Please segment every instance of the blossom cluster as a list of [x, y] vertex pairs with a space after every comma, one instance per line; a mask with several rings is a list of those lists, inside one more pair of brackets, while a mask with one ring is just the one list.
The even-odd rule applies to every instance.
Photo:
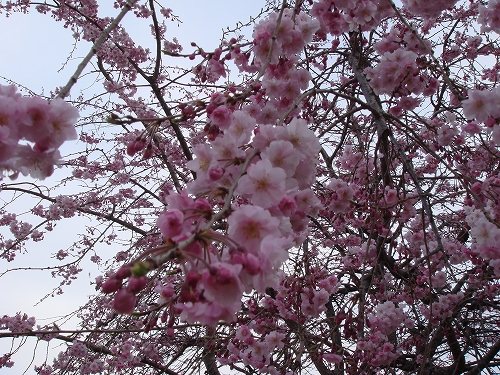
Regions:
[[389, 339], [389, 335], [400, 329], [403, 325], [411, 327], [414, 325], [413, 321], [406, 316], [403, 306], [397, 306], [393, 301], [386, 301], [375, 306], [373, 311], [367, 314], [367, 322], [370, 329], [370, 334], [363, 339], [357, 342], [357, 354], [363, 362], [368, 362], [375, 367], [388, 365], [399, 356], [401, 349], [395, 346], [393, 342]]
[[[313, 267], [303, 278], [295, 277], [285, 277], [281, 279], [278, 287], [261, 296], [260, 300], [250, 299], [244, 302], [247, 309], [247, 316], [242, 318], [226, 348], [219, 352], [218, 361], [224, 365], [230, 365], [241, 360], [246, 364], [259, 369], [259, 373], [276, 374], [284, 373], [277, 370], [274, 364], [286, 349], [286, 344], [290, 339], [290, 335], [286, 335], [288, 329], [287, 324], [304, 323], [309, 319], [318, 317], [326, 311], [326, 305], [334, 294], [338, 291], [339, 283], [336, 277], [328, 274], [324, 269]], [[333, 363], [339, 363], [343, 356], [327, 350], [321, 354], [324, 360]], [[340, 322], [341, 312], [335, 318], [335, 322]]]
[[[305, 45], [312, 41], [313, 36], [319, 27], [319, 21], [303, 12], [296, 15], [292, 8], [287, 8], [283, 11], [281, 19], [278, 24], [279, 17], [278, 13], [274, 13], [257, 24], [252, 35], [254, 39], [254, 53], [256, 61], [258, 67], [262, 67], [267, 61], [270, 56], [270, 64], [277, 64], [280, 57], [287, 56], [289, 57], [300, 53]], [[276, 39], [272, 38], [276, 31]]]
[[478, 21], [482, 26], [482, 31], [486, 32], [487, 31], [494, 31], [499, 34], [500, 30], [500, 1], [496, 0], [490, 0], [486, 6], [482, 5], [479, 6], [479, 16]]
[[376, 367], [388, 365], [400, 356], [401, 349], [396, 347], [388, 340], [387, 336], [382, 333], [377, 331], [373, 331], [366, 340], [360, 340], [357, 344], [357, 350], [360, 351], [360, 359], [364, 362]]
[[438, 325], [444, 319], [449, 317], [453, 315], [454, 309], [464, 298], [464, 292], [460, 292], [456, 294], [451, 294], [440, 296], [437, 302], [433, 302], [432, 309], [429, 306], [423, 305], [420, 306], [420, 311], [424, 317], [430, 320], [433, 324]]
[[327, 187], [333, 192], [329, 203], [329, 207], [333, 212], [338, 213], [345, 213], [349, 211], [351, 204], [351, 200], [353, 199], [354, 193], [353, 187], [349, 185], [344, 181], [335, 178], [330, 181]]
[[458, 0], [401, 0], [409, 12], [418, 16], [426, 18], [435, 18], [439, 16], [444, 10], [452, 8]]
[[417, 53], [407, 49], [399, 48], [391, 52], [385, 52], [380, 61], [374, 68], [369, 67], [365, 69], [365, 73], [370, 80], [371, 85], [376, 94], [391, 94], [396, 90], [401, 95], [417, 94], [432, 95], [436, 89], [432, 86], [437, 82], [422, 74], [417, 64]]
[[[291, 9], [284, 9], [278, 26], [278, 14], [271, 14], [268, 18], [261, 21], [256, 25], [253, 34], [254, 41], [252, 51], [254, 55], [253, 63], [249, 65], [241, 50], [235, 49], [231, 53], [234, 57], [234, 61], [242, 71], [252, 72], [263, 70], [262, 82], [255, 82], [252, 87], [258, 92], [254, 95], [250, 96], [251, 104], [243, 108], [258, 124], [264, 125], [273, 124], [282, 116], [287, 114], [292, 117], [297, 115], [302, 104], [300, 101], [301, 91], [307, 89], [311, 76], [307, 69], [301, 68], [298, 64], [298, 55], [306, 44], [312, 41], [313, 35], [320, 28], [317, 20], [304, 13], [295, 14]], [[210, 115], [210, 106], [206, 110], [213, 122], [225, 109], [220, 107], [221, 98], [214, 97], [211, 102], [219, 107]]]
[[265, 125], [258, 127], [250, 146], [244, 147], [250, 140], [250, 130], [254, 130], [255, 122], [248, 114], [242, 111], [231, 113], [229, 125], [223, 125], [225, 132], [211, 143], [195, 147], [196, 159], [187, 164], [197, 173], [197, 179], [188, 186], [188, 191], [195, 193], [217, 191], [222, 195], [237, 183], [235, 191], [240, 197], [240, 204], [235, 204], [227, 220], [227, 235], [223, 236], [209, 230], [203, 231], [204, 226], [214, 210], [206, 198], [191, 199], [186, 192], [179, 194], [173, 193], [165, 198], [167, 209], [158, 219], [157, 223], [165, 240], [180, 243], [190, 238], [196, 233], [207, 241], [219, 242], [225, 250], [196, 241], [182, 249], [181, 256], [185, 261], [186, 281], [180, 292], [179, 301], [175, 306], [180, 312], [181, 317], [189, 322], [201, 321], [207, 324], [215, 324], [221, 319], [231, 322], [240, 308], [243, 292], [254, 289], [261, 293], [268, 287], [276, 287], [279, 268], [288, 257], [287, 249], [301, 242], [307, 229], [308, 216], [318, 211], [318, 200], [310, 189], [315, 167], [315, 155], [319, 150], [319, 143], [304, 120], [294, 118], [287, 126]]
[[[261, 373], [280, 374], [272, 364], [272, 354], [274, 350], [278, 350], [284, 347], [286, 335], [278, 329], [263, 335], [258, 335], [252, 328], [259, 330], [256, 324], [247, 325], [243, 324], [237, 328], [234, 341], [227, 346], [228, 358], [218, 358], [219, 362], [223, 364], [229, 364], [237, 360], [242, 360], [245, 364], [259, 369]], [[292, 374], [292, 371], [287, 374]]]
[[386, 301], [386, 302], [378, 304], [373, 312], [368, 314], [368, 319], [372, 330], [379, 331], [387, 335], [395, 331], [398, 327], [404, 320], [406, 316], [402, 307], [397, 307], [394, 303], [390, 301]]
[[320, 21], [322, 31], [337, 36], [347, 32], [359, 29], [366, 31], [370, 30], [376, 27], [382, 19], [394, 14], [389, 2], [382, 0], [347, 1], [331, 0], [322, 0], [314, 3], [311, 13], [314, 16]]
[[471, 229], [470, 230], [471, 237], [475, 240], [471, 248], [474, 252], [480, 255], [483, 259], [492, 261], [494, 262], [500, 259], [500, 229], [493, 221], [488, 219], [480, 209], [470, 209], [466, 218], [467, 223]]
[[[468, 98], [462, 101], [463, 113], [468, 120], [476, 120], [476, 121], [484, 124], [488, 132], [491, 132], [493, 141], [496, 145], [500, 144], [500, 126], [497, 121], [500, 116], [500, 112], [499, 108], [500, 102], [500, 90], [496, 88], [490, 91], [488, 90], [468, 90]], [[472, 134], [480, 132], [479, 126], [475, 122], [471, 122], [464, 126], [464, 130]]]
[[[77, 110], [59, 97], [49, 102], [38, 97], [23, 97], [13, 85], [7, 86], [0, 85], [0, 179], [6, 171], [12, 171], [11, 178], [15, 178], [18, 174], [29, 175], [34, 178], [43, 179], [51, 175], [60, 158], [59, 147], [67, 140], [77, 139], [77, 134], [74, 125], [79, 115]], [[18, 143], [26, 140], [34, 145]]]
[[27, 331], [32, 330], [36, 323], [36, 319], [34, 317], [30, 317], [26, 314], [21, 314], [19, 313], [14, 316], [9, 316], [5, 315], [0, 318], [0, 329], [4, 330], [5, 328], [11, 332], [23, 332]]
[[[285, 8], [277, 30], [277, 13], [255, 26], [254, 43], [255, 64], [261, 69], [265, 69], [263, 84], [254, 82], [248, 104], [236, 109], [229, 94], [214, 93], [206, 110], [209, 122], [205, 128], [209, 142], [195, 145], [193, 149], [194, 159], [186, 164], [197, 176], [180, 194], [172, 192], [163, 198], [166, 208], [158, 217], [157, 224], [165, 244], [162, 249], [180, 264], [185, 276], [178, 291], [161, 292], [160, 302], [169, 304], [172, 313], [191, 323], [197, 322], [215, 326], [220, 320], [234, 321], [236, 312], [240, 310], [243, 293], [253, 290], [263, 294], [268, 287], [277, 287], [281, 264], [288, 258], [288, 249], [301, 243], [307, 233], [308, 215], [315, 215], [319, 209], [319, 201], [310, 188], [314, 181], [320, 144], [313, 131], [308, 128], [307, 121], [293, 116], [301, 104], [298, 100], [301, 91], [306, 89], [311, 78], [307, 71], [296, 66], [296, 56], [320, 26], [305, 14], [296, 14]], [[145, 276], [133, 270], [137, 265], [129, 265], [130, 272], [119, 271], [103, 284], [103, 291], [110, 293], [116, 292], [113, 305], [116, 310], [123, 313], [133, 312], [137, 294], [147, 283]], [[319, 310], [329, 298], [327, 294], [312, 298]], [[225, 229], [224, 235], [212, 228], [222, 221]], [[144, 146], [134, 144], [127, 151], [131, 154]], [[229, 210], [224, 207], [235, 198]], [[183, 114], [188, 107], [182, 106]], [[139, 278], [143, 281], [136, 287]]]

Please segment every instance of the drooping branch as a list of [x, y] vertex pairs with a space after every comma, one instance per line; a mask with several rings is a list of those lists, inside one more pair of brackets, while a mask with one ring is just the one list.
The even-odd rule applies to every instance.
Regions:
[[[145, 236], [149, 233], [135, 226], [130, 223], [119, 218], [114, 216], [113, 213], [108, 214], [104, 214], [82, 206], [77, 206], [75, 209], [80, 212], [90, 214], [98, 218], [101, 218], [109, 220], [126, 228], [134, 232], [143, 236]], [[56, 199], [39, 192], [18, 187], [1, 186], [1, 189], [5, 191], [16, 191], [28, 194], [29, 195], [35, 196], [52, 203], [56, 203], [58, 201]]]

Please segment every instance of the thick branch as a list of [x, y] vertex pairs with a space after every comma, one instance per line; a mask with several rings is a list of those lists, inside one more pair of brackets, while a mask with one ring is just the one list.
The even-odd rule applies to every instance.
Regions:
[[202, 358], [208, 375], [220, 375], [220, 373], [217, 366], [215, 354], [211, 351], [209, 351], [207, 347], [204, 347], [203, 352]]

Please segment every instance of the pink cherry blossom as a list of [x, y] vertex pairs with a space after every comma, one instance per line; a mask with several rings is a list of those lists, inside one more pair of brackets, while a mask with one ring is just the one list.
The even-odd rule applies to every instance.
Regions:
[[260, 244], [265, 237], [269, 235], [274, 235], [279, 236], [279, 231], [278, 227], [279, 221], [277, 218], [272, 217], [268, 211], [258, 206], [244, 205], [235, 209], [235, 211], [228, 217], [228, 235], [241, 246], [246, 248], [253, 253], [257, 252], [260, 248]]
[[56, 150], [49, 152], [40, 152], [27, 145], [25, 146], [19, 146], [16, 155], [17, 156], [14, 167], [24, 175], [30, 175], [32, 178], [41, 179], [51, 176], [54, 171], [54, 166], [57, 165], [60, 159], [60, 154], [58, 150]]
[[406, 6], [409, 11], [417, 15], [422, 16], [427, 18], [436, 17], [445, 9], [453, 7], [457, 0], [440, 0], [434, 1], [426, 0], [422, 1], [410, 0], [403, 0], [403, 4]]
[[320, 145], [318, 140], [313, 131], [312, 131], [307, 127], [307, 123], [301, 119], [294, 118], [288, 125], [285, 131], [283, 131], [280, 138], [290, 142], [294, 147], [295, 150], [300, 153], [302, 157], [308, 158], [318, 153], [320, 149]]
[[300, 161], [300, 157], [295, 150], [294, 146], [288, 141], [276, 140], [277, 141], [272, 141], [269, 145], [261, 154], [262, 159], [270, 161], [273, 167], [277, 167], [282, 169], [286, 172], [286, 177], [290, 177], [294, 175], [296, 168]]
[[204, 297], [211, 301], [228, 308], [236, 305], [240, 302], [243, 291], [239, 277], [238, 277], [242, 267], [241, 265], [233, 265], [222, 263], [212, 263], [209, 269], [205, 270], [202, 275], [201, 282], [203, 283], [204, 291]]
[[237, 192], [249, 197], [249, 198], [253, 204], [266, 208], [279, 204], [285, 193], [285, 182], [286, 174], [284, 170], [273, 166], [269, 160], [263, 159], [252, 165], [248, 169], [246, 175], [241, 178], [238, 184]]
[[210, 119], [218, 126], [223, 130], [228, 129], [230, 125], [232, 120], [232, 116], [231, 112], [227, 106], [223, 105], [221, 105], [216, 108], [210, 115]]
[[180, 316], [181, 320], [191, 323], [199, 322], [204, 325], [214, 326], [221, 321], [231, 322], [235, 320], [235, 314], [239, 308], [240, 304], [234, 305], [230, 307], [223, 307], [215, 302], [204, 303], [200, 302], [188, 302], [184, 304], [177, 304], [176, 307], [181, 311]]
[[236, 144], [241, 145], [247, 144], [250, 140], [252, 132], [256, 125], [256, 120], [244, 111], [240, 110], [233, 112], [233, 120], [227, 132], [229, 134], [236, 140]]
[[485, 122], [487, 118], [491, 115], [495, 107], [496, 100], [496, 96], [492, 93], [488, 91], [480, 90], [469, 90], [468, 94], [468, 98], [462, 102], [463, 111], [466, 118], [471, 120], [475, 119], [480, 122]]
[[184, 220], [184, 214], [180, 211], [176, 209], [172, 209], [163, 213], [159, 216], [157, 220], [157, 224], [164, 238], [172, 238], [180, 235], [182, 232]]

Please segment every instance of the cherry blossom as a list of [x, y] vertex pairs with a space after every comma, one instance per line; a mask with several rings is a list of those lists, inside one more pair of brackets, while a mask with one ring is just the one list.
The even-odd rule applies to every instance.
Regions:
[[[35, 356], [36, 374], [151, 373], [183, 374], [201, 371], [211, 375], [235, 372], [292, 375], [301, 373], [336, 374], [498, 373], [498, 347], [500, 254], [499, 89], [498, 1], [320, 0], [270, 3], [256, 16], [232, 24], [211, 44], [195, 36], [190, 44], [183, 41], [184, 20], [158, 2], [117, 0], [111, 8], [96, 0], [70, 0], [48, 4], [17, 0], [0, 5], [1, 13], [39, 11], [72, 32], [77, 48], [89, 49], [67, 83], [44, 96], [19, 94], [14, 85], [0, 86], [0, 172], [12, 178], [26, 175], [18, 181], [1, 180], [0, 256], [8, 265], [0, 281], [20, 270], [19, 255], [58, 282], [42, 304], [62, 293], [74, 293], [70, 284], [87, 273], [88, 263], [99, 268], [90, 288], [95, 292], [76, 313], [72, 328], [65, 319], [37, 319], [21, 313], [0, 317], [0, 335], [10, 341], [0, 358], [0, 367], [19, 366], [19, 348], [51, 341], [45, 360]], [[30, 256], [40, 244], [50, 255], [46, 262]], [[95, 95], [82, 85], [82, 75], [94, 79]], [[217, 20], [205, 14], [204, 34]], [[54, 249], [47, 240], [65, 234]], [[54, 175], [45, 186], [34, 180]], [[210, 4], [216, 13], [223, 4]], [[70, 148], [60, 147], [77, 138]]]
[[229, 228], [228, 235], [241, 246], [242, 246], [254, 253], [259, 250], [262, 240], [268, 235], [279, 236], [279, 227], [278, 229], [279, 220], [271, 215], [267, 210], [258, 206], [248, 205], [244, 205], [239, 207], [229, 216], [228, 221]]
[[[20, 171], [25, 176], [29, 175], [33, 178], [44, 179], [52, 174], [61, 157], [58, 148], [67, 140], [77, 140], [77, 134], [74, 126], [79, 115], [77, 110], [60, 98], [56, 98], [50, 102], [37, 97], [24, 97], [16, 92], [16, 86], [0, 86], [0, 140], [2, 151], [0, 151], [0, 172], [2, 177], [5, 170], [13, 172], [10, 177], [15, 179]], [[23, 140], [30, 142], [35, 145], [18, 143]]]
[[249, 167], [247, 174], [240, 179], [237, 191], [244, 196], [251, 196], [251, 202], [256, 205], [266, 208], [276, 205], [281, 201], [285, 193], [285, 183], [286, 173], [282, 168], [274, 167], [268, 159], [263, 159]]

